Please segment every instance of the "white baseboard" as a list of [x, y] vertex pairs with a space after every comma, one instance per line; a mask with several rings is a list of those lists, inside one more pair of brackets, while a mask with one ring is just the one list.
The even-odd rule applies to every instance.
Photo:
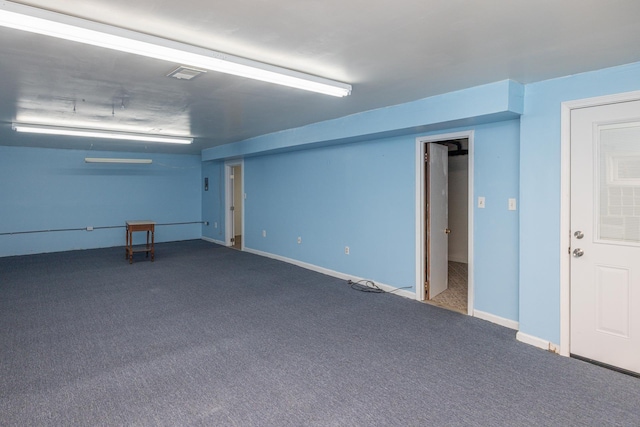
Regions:
[[223, 241], [218, 240], [211, 238], [203, 236], [202, 235], [201, 239], [209, 242], [219, 244], [225, 246], [226, 246], [226, 243]]
[[519, 322], [501, 317], [490, 313], [477, 310], [473, 310], [473, 316], [511, 329], [518, 330], [519, 328]]
[[[245, 247], [243, 250], [249, 253], [274, 259], [288, 263], [313, 271], [330, 276], [345, 280], [351, 280], [355, 282], [368, 279], [357, 277], [352, 275], [339, 272], [315, 265], [297, 260], [282, 256], [249, 248]], [[415, 291], [411, 290], [400, 289], [395, 287], [377, 282], [375, 282], [377, 286], [383, 290], [406, 298], [415, 299]]]
[[537, 347], [544, 350], [550, 351], [555, 353], [559, 353], [559, 346], [546, 340], [518, 331], [516, 335], [516, 339], [521, 342]]

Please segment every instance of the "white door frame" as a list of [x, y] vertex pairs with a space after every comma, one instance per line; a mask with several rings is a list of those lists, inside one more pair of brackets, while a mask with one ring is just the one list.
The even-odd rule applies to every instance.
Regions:
[[617, 103], [640, 100], [640, 91], [623, 93], [564, 102], [561, 105], [561, 194], [560, 217], [560, 344], [559, 353], [564, 356], [570, 356], [570, 266], [571, 258], [570, 254], [571, 238], [571, 184], [570, 180], [571, 164], [571, 110]]
[[[225, 173], [225, 244], [232, 247], [233, 243], [231, 240], [234, 236], [232, 222], [233, 224], [233, 213], [230, 209], [233, 203], [233, 192], [231, 186], [231, 181], [230, 177], [233, 171], [233, 167], [237, 166], [241, 166], [241, 183], [242, 187], [241, 192], [244, 196], [244, 163], [243, 159], [238, 159], [234, 160], [225, 161], [224, 167]], [[244, 200], [242, 201], [241, 224], [242, 231], [244, 229], [244, 216], [245, 218]], [[242, 239], [241, 244], [241, 250], [244, 250], [245, 239]]]
[[474, 196], [474, 174], [473, 170], [474, 158], [474, 130], [426, 136], [416, 138], [416, 237], [416, 299], [422, 302], [425, 298], [425, 256], [426, 234], [425, 223], [426, 219], [425, 198], [425, 143], [467, 138], [468, 142], [468, 305], [467, 314], [472, 315], [474, 296], [473, 267], [474, 258], [473, 253], [473, 242], [474, 230], [473, 226]]

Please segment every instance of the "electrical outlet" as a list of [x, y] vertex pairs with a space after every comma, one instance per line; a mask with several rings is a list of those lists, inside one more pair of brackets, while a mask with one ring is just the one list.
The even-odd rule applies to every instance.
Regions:
[[350, 254], [350, 250], [349, 246], [345, 246], [345, 250], [344, 251], [346, 255], [349, 255]]
[[262, 237], [266, 237], [267, 233], [266, 235], [266, 230], [262, 230]]
[[300, 237], [297, 238], [297, 243], [300, 244], [302, 243], [302, 238]]
[[216, 222], [214, 222], [214, 228], [218, 228], [218, 223]]
[[479, 197], [478, 198], [478, 208], [485, 208], [485, 197], [481, 196]]

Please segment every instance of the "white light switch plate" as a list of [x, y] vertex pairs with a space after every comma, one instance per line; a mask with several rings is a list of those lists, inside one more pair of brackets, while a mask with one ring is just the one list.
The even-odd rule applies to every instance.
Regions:
[[515, 211], [516, 209], [516, 199], [514, 198], [509, 198], [508, 201], [508, 209], [511, 211]]
[[484, 197], [480, 196], [482, 197], [478, 197], [478, 208], [485, 208], [485, 197]]

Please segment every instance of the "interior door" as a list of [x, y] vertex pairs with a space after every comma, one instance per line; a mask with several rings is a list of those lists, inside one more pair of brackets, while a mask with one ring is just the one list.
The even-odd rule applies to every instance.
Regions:
[[572, 354], [640, 374], [640, 100], [572, 110], [571, 117], [571, 297], [570, 350]]
[[233, 221], [234, 239], [235, 237], [234, 244], [238, 247], [240, 247], [243, 233], [242, 227], [243, 205], [243, 196], [242, 173], [242, 167], [239, 165], [233, 167], [233, 177], [234, 175], [233, 183], [234, 187], [233, 192], [233, 204], [234, 210], [233, 214], [234, 218]]
[[231, 167], [230, 170], [229, 184], [230, 186], [229, 190], [231, 195], [231, 205], [229, 208], [231, 212], [230, 213], [231, 229], [230, 244], [234, 245], [235, 241], [236, 231], [235, 207], [237, 202], [235, 196], [236, 192], [235, 171], [235, 167]]
[[427, 270], [426, 274], [428, 286], [427, 299], [431, 299], [448, 288], [448, 156], [448, 147], [435, 143], [427, 143], [427, 150], [428, 168], [427, 181], [428, 196], [427, 201]]

